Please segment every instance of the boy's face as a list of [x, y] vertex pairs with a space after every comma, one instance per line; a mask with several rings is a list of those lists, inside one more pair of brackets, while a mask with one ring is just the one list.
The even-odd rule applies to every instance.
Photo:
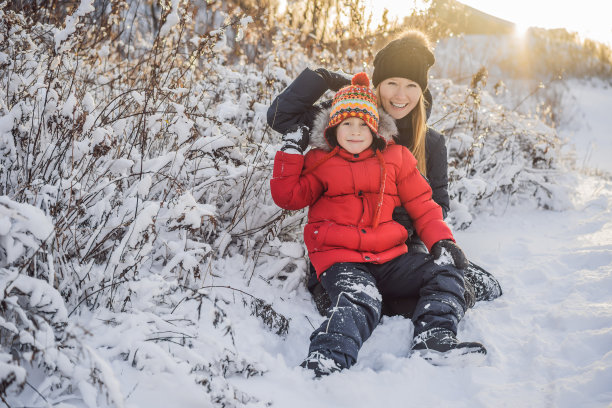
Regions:
[[373, 136], [365, 121], [357, 117], [349, 117], [341, 122], [337, 127], [336, 132], [336, 137], [339, 145], [351, 154], [358, 154], [370, 147], [373, 141]]

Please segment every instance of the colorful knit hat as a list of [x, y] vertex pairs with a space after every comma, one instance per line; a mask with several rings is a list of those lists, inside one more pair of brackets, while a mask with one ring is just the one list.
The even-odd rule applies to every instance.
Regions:
[[329, 122], [324, 132], [326, 136], [329, 129], [331, 129], [347, 118], [352, 117], [357, 117], [363, 120], [371, 130], [374, 135], [378, 136], [378, 129], [379, 117], [375, 92], [370, 86], [370, 80], [365, 72], [361, 72], [354, 75], [351, 81], [351, 85], [346, 86], [342, 88], [335, 94], [332, 105]]

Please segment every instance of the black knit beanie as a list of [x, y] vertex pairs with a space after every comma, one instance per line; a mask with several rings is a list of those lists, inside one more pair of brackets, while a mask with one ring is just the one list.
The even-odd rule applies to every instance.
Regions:
[[423, 92], [426, 90], [428, 83], [428, 72], [430, 67], [434, 64], [435, 60], [434, 54], [429, 48], [428, 41], [424, 34], [417, 31], [412, 31], [399, 38], [390, 42], [376, 54], [374, 61], [374, 69], [372, 79], [374, 87], [387, 78], [398, 77], [409, 79], [419, 84]]

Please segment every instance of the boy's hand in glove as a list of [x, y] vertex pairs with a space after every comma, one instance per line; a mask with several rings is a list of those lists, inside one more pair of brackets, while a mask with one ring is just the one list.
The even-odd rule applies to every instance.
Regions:
[[437, 264], [451, 264], [460, 269], [466, 269], [468, 266], [468, 261], [464, 253], [458, 245], [451, 240], [442, 240], [435, 243], [432, 247], [430, 251], [434, 258], [434, 262]]
[[290, 129], [287, 133], [282, 136], [283, 144], [281, 151], [292, 154], [303, 154], [304, 150], [308, 147], [309, 141], [309, 130], [307, 126], [303, 125], [296, 125]]
[[329, 89], [336, 92], [343, 87], [351, 84], [352, 75], [346, 73], [341, 70], [337, 71], [330, 71], [324, 68], [319, 68], [314, 71], [317, 73], [324, 79]]

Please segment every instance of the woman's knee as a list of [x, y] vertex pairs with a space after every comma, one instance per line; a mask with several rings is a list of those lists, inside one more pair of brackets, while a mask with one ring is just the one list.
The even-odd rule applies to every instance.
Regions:
[[426, 291], [430, 291], [450, 293], [456, 296], [463, 298], [465, 289], [463, 271], [450, 265], [441, 266], [433, 264], [425, 276], [423, 288], [426, 288]]

